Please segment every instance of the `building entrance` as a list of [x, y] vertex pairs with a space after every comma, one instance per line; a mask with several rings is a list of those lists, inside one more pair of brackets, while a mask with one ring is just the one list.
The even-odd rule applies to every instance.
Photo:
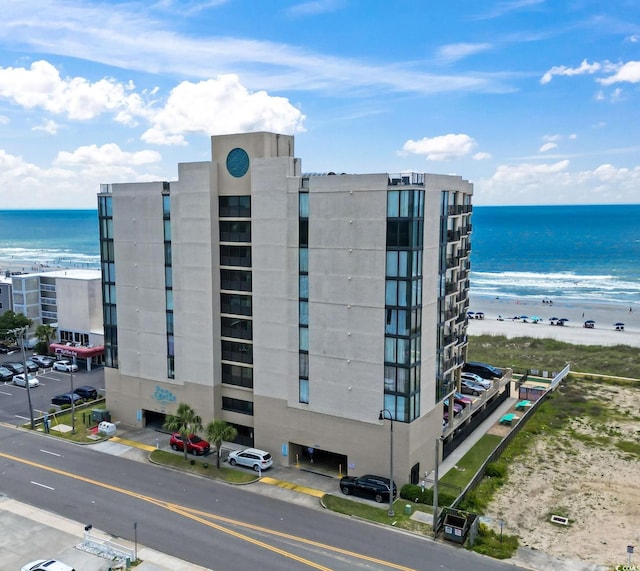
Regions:
[[297, 466], [312, 471], [334, 477], [339, 477], [347, 475], [348, 466], [346, 455], [341, 454], [306, 445], [295, 443], [289, 443], [289, 464]]
[[143, 410], [144, 426], [148, 428], [162, 429], [166, 418], [166, 414], [147, 410]]

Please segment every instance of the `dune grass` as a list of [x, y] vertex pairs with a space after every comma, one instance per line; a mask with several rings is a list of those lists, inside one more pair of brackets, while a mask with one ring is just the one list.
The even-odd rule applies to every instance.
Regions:
[[569, 362], [573, 371], [638, 379], [640, 378], [640, 363], [638, 348], [622, 345], [610, 346], [588, 345], [576, 345], [555, 340], [526, 337], [508, 338], [504, 336], [489, 335], [469, 336], [468, 360], [488, 362], [497, 366], [513, 368], [514, 372], [522, 373], [532, 369], [551, 371], [559, 371]]

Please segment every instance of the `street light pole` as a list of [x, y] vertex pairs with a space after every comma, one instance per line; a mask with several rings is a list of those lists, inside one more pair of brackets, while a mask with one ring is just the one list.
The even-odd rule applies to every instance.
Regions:
[[383, 420], [386, 418], [385, 413], [388, 413], [388, 418], [390, 421], [390, 474], [389, 497], [389, 505], [388, 514], [391, 518], [395, 515], [393, 505], [393, 489], [394, 485], [393, 474], [393, 416], [389, 409], [381, 409], [379, 415], [379, 420]]
[[69, 370], [70, 376], [70, 380], [71, 396], [70, 394], [71, 402], [72, 426], [72, 434], [76, 434], [75, 421], [75, 401], [74, 396], [73, 373], [73, 367], [74, 363], [70, 361], [70, 366]]
[[21, 348], [25, 382], [27, 393], [30, 418], [30, 426], [32, 430], [35, 428], [33, 408], [31, 398], [29, 378], [29, 375], [26, 362], [25, 344], [24, 338], [28, 327], [22, 327], [11, 330], [15, 337], [20, 339]]

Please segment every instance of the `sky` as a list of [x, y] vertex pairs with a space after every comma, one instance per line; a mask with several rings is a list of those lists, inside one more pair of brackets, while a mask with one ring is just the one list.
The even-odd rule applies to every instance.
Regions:
[[379, 173], [421, 172], [457, 175], [473, 183], [475, 205], [583, 204], [640, 203], [640, 3], [636, 0], [504, 0], [431, 2], [424, 0], [256, 0], [0, 1], [0, 209], [95, 209], [100, 183], [177, 180], [177, 163], [209, 160], [211, 135], [256, 131], [271, 131], [295, 136], [295, 155], [302, 160], [302, 172]]

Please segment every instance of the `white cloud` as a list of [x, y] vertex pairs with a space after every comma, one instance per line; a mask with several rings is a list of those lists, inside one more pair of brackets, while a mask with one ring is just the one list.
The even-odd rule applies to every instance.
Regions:
[[489, 179], [474, 182], [474, 204], [597, 204], [614, 203], [621, 204], [637, 202], [637, 189], [640, 185], [640, 166], [633, 168], [620, 168], [610, 164], [603, 164], [591, 170], [575, 171], [569, 170], [569, 160], [563, 160], [555, 163], [539, 164], [500, 165]]
[[157, 151], [143, 150], [145, 151], [130, 152], [122, 151], [118, 145], [114, 143], [99, 146], [95, 145], [83, 146], [78, 148], [72, 152], [60, 151], [54, 162], [59, 165], [86, 165], [119, 166], [137, 166], [161, 162], [161, 155]]
[[555, 66], [546, 72], [540, 80], [540, 84], [546, 84], [550, 82], [554, 76], [571, 76], [589, 74], [593, 74], [602, 71], [610, 71], [615, 67], [608, 62], [602, 63], [595, 62], [590, 65], [586, 59], [584, 59], [578, 68], [572, 68], [565, 66]]
[[636, 43], [640, 42], [640, 34], [635, 34], [626, 38], [626, 41], [628, 41], [632, 43]]
[[486, 51], [492, 48], [492, 45], [488, 43], [457, 43], [453, 44], [450, 44], [440, 47], [437, 52], [437, 58], [449, 62], [454, 62], [474, 54]]
[[543, 153], [556, 148], [558, 147], [557, 143], [549, 142], [544, 144], [539, 148], [539, 152]]
[[431, 138], [426, 137], [418, 141], [410, 140], [406, 141], [402, 149], [401, 154], [411, 154], [424, 155], [427, 160], [438, 161], [449, 160], [463, 157], [471, 153], [477, 144], [472, 138], [465, 134], [448, 134]]
[[4, 115], [0, 115], [0, 125], [6, 125], [10, 123], [10, 119], [9, 117]]
[[138, 153], [127, 153], [120, 151], [117, 145], [105, 145], [100, 148], [82, 148], [70, 153], [60, 153], [51, 167], [41, 167], [0, 149], [0, 204], [7, 208], [13, 208], [19, 193], [20, 199], [20, 208], [31, 209], [45, 208], [96, 209], [96, 196], [100, 184], [106, 182], [139, 182], [157, 180], [165, 180], [171, 177], [158, 173], [139, 171], [136, 167], [145, 168], [156, 153], [149, 151]]
[[542, 137], [544, 141], [551, 142], [556, 142], [560, 140], [561, 140], [562, 136], [559, 134], [555, 134], [551, 135], [545, 135]]
[[143, 134], [142, 139], [147, 142], [158, 144], [179, 144], [186, 133], [203, 133], [207, 135], [214, 135], [263, 130], [289, 134], [304, 131], [302, 123], [306, 117], [285, 98], [271, 96], [263, 90], [251, 94], [240, 82], [236, 75], [230, 74], [197, 83], [184, 81], [173, 89], [164, 107], [152, 117], [152, 127]]
[[51, 120], [45, 120], [43, 124], [36, 126], [31, 129], [34, 131], [43, 131], [53, 135], [56, 134], [60, 126], [55, 121]]
[[82, 77], [61, 78], [59, 71], [47, 61], [40, 60], [32, 63], [30, 69], [20, 68], [0, 68], [0, 97], [8, 100], [27, 109], [39, 108], [55, 114], [66, 115], [69, 119], [83, 120], [92, 119], [105, 112], [122, 111], [127, 112], [121, 121], [126, 123], [126, 117], [142, 111], [144, 106], [139, 95], [130, 92], [135, 88], [132, 84], [124, 84], [105, 78], [93, 83]]
[[485, 152], [478, 152], [472, 156], [473, 159], [478, 161], [482, 160], [486, 160], [492, 158], [492, 154]]
[[630, 61], [621, 66], [616, 72], [615, 74], [607, 78], [598, 79], [598, 82], [603, 85], [610, 85], [616, 83], [623, 82], [636, 83], [640, 82], [640, 61]]

